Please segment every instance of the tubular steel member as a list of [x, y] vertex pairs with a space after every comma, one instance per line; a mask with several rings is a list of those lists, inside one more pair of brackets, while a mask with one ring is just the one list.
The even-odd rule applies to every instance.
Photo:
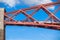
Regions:
[[16, 22], [12, 21], [14, 22], [5, 22], [6, 25], [17, 25], [24, 26], [28, 26], [39, 27], [47, 28], [60, 30], [60, 23], [46, 23], [34, 22]]
[[[60, 2], [50, 2], [52, 3], [42, 4], [40, 4], [45, 6], [43, 7], [47, 7], [48, 6], [60, 4]], [[38, 6], [34, 6], [29, 8], [20, 9], [24, 11], [25, 11], [34, 9], [40, 7], [40, 5], [36, 5]], [[8, 12], [6, 13], [13, 14], [15, 13], [20, 10], [17, 10], [12, 12]]]
[[52, 13], [43, 6], [42, 5], [42, 9], [52, 18], [53, 16], [53, 19], [59, 21], [60, 23], [60, 20]]
[[[47, 9], [46, 7], [48, 6], [60, 4], [60, 2], [51, 2], [53, 3], [44, 4], [36, 6], [35, 6], [28, 8], [23, 9], [14, 11], [12, 12], [5, 12], [4, 15], [8, 20], [9, 21], [5, 20], [4, 21], [5, 25], [14, 25], [27, 26], [40, 27], [47, 28], [60, 30], [60, 19], [56, 17], [53, 13], [48, 10]], [[43, 22], [45, 21], [41, 22], [42, 21], [38, 22], [33, 18], [32, 17], [35, 13], [39, 11], [41, 9], [43, 10], [47, 13], [45, 14], [49, 14], [47, 15], [52, 19], [56, 21], [59, 21], [57, 22]], [[13, 17], [19, 14], [20, 13], [21, 13], [25, 15], [26, 17], [26, 19], [24, 20], [30, 19], [31, 21], [32, 22], [26, 21], [28, 22], [24, 21], [23, 22], [21, 21], [17, 21], [13, 19]], [[31, 10], [34, 9], [34, 13], [33, 11], [30, 15], [26, 13], [26, 11]], [[8, 14], [13, 14], [13, 16], [8, 16]]]
[[[59, 7], [55, 10], [54, 10], [53, 14], [56, 14], [60, 9], [60, 7]], [[50, 18], [49, 16], [45, 21], [45, 22], [49, 20]]]

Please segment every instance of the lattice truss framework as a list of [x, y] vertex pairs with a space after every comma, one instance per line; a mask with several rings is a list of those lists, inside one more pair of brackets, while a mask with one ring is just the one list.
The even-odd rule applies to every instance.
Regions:
[[[5, 16], [4, 21], [5, 25], [14, 25], [27, 26], [40, 27], [47, 28], [56, 29], [60, 29], [60, 19], [54, 15], [54, 14], [60, 10], [60, 7], [57, 8], [54, 12], [55, 13], [50, 12], [47, 8], [48, 6], [60, 4], [60, 2], [51, 2], [53, 3], [43, 4], [39, 5], [28, 8], [18, 10], [11, 12], [5, 12], [4, 14], [4, 18]], [[36, 21], [35, 18], [32, 17], [35, 13], [39, 11], [40, 9], [44, 10], [49, 17], [44, 21], [42, 22]], [[14, 20], [13, 17], [14, 17], [19, 14], [21, 14], [21, 13], [25, 15], [26, 16], [25, 20], [19, 21]], [[29, 14], [26, 12], [30, 10], [34, 10], [35, 11], [30, 14]], [[50, 19], [54, 21], [48, 22], [46, 22]], [[13, 16], [8, 16], [10, 14]]]

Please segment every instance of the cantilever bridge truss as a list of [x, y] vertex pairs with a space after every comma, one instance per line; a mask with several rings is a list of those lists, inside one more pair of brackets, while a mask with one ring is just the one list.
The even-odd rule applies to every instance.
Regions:
[[[59, 5], [60, 3], [60, 2], [51, 2], [53, 3], [43, 4], [39, 5], [30, 7], [31, 8], [26, 8], [18, 10], [11, 12], [4, 12], [4, 18], [5, 16], [4, 21], [4, 25], [15, 25], [26, 26], [30, 27], [28, 26], [38, 27], [47, 28], [60, 30], [60, 18], [56, 17], [55, 14], [56, 12], [58, 12], [60, 9], [60, 7], [59, 7], [54, 11], [55, 13], [52, 13], [52, 12], [47, 9], [47, 7], [54, 5]], [[46, 12], [46, 13], [49, 17], [44, 21], [40, 22], [41, 21], [36, 21], [36, 19], [32, 17], [35, 13], [39, 11], [41, 9]], [[24, 20], [20, 21], [13, 20], [15, 19], [13, 17], [17, 16], [18, 14], [22, 14], [26, 16], [26, 18]], [[30, 14], [29, 14], [26, 12], [30, 10], [35, 10]], [[10, 14], [13, 16], [8, 16]], [[48, 20], [51, 19], [50, 21]], [[40, 15], [40, 14], [39, 13], [39, 15]], [[53, 21], [52, 22], [52, 20], [53, 20]]]

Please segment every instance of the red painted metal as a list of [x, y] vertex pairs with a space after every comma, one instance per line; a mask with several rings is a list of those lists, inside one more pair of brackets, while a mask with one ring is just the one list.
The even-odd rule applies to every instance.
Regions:
[[[39, 27], [48, 28], [60, 30], [60, 19], [54, 15], [58, 10], [60, 10], [59, 8], [60, 8], [60, 7], [56, 9], [55, 12], [55, 13], [50, 12], [46, 7], [50, 7], [48, 6], [60, 4], [60, 2], [53, 2], [51, 3], [43, 4], [35, 6], [28, 8], [18, 10], [11, 12], [5, 12], [4, 15], [6, 19], [7, 17], [7, 21], [5, 18], [4, 23], [6, 25], [14, 25], [27, 26]], [[32, 17], [35, 13], [39, 11], [40, 9], [44, 10], [46, 13], [46, 15], [47, 13], [49, 17], [44, 21], [43, 22], [39, 22], [39, 20], [37, 23], [36, 19], [35, 19]], [[17, 21], [13, 19], [13, 17], [21, 13], [23, 14], [27, 17], [24, 19], [26, 20], [21, 21]], [[59, 21], [57, 22], [47, 22], [45, 21], [49, 19], [50, 18], [55, 21]], [[28, 12], [25, 12], [30, 10], [34, 10], [35, 11], [30, 14], [30, 15], [26, 13]], [[14, 14], [12, 16], [8, 16], [8, 14]], [[30, 19], [32, 21], [28, 22], [30, 21], [25, 21], [29, 19]]]

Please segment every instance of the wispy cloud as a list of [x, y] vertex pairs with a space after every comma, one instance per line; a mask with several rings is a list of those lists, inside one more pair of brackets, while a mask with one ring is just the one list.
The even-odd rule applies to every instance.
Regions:
[[5, 3], [5, 5], [7, 5], [11, 7], [13, 7], [20, 2], [17, 0], [0, 0], [0, 2]]
[[[52, 2], [52, 0], [22, 0], [24, 3], [31, 6], [36, 5], [44, 4]], [[48, 9], [52, 9], [52, 10], [56, 7], [52, 6], [50, 7], [48, 7]]]
[[52, 2], [51, 0], [22, 0], [25, 4], [34, 5], [34, 4], [37, 5], [44, 4]]
[[[7, 5], [10, 7], [14, 7], [16, 5], [22, 3], [20, 4], [24, 3], [25, 5], [32, 6], [37, 5], [44, 4], [52, 2], [52, 0], [0, 0], [0, 2], [6, 3], [4, 4]], [[50, 7], [48, 7], [48, 9], [52, 9], [52, 10], [56, 7], [52, 6]], [[22, 2], [21, 3], [21, 1], [22, 1]]]

